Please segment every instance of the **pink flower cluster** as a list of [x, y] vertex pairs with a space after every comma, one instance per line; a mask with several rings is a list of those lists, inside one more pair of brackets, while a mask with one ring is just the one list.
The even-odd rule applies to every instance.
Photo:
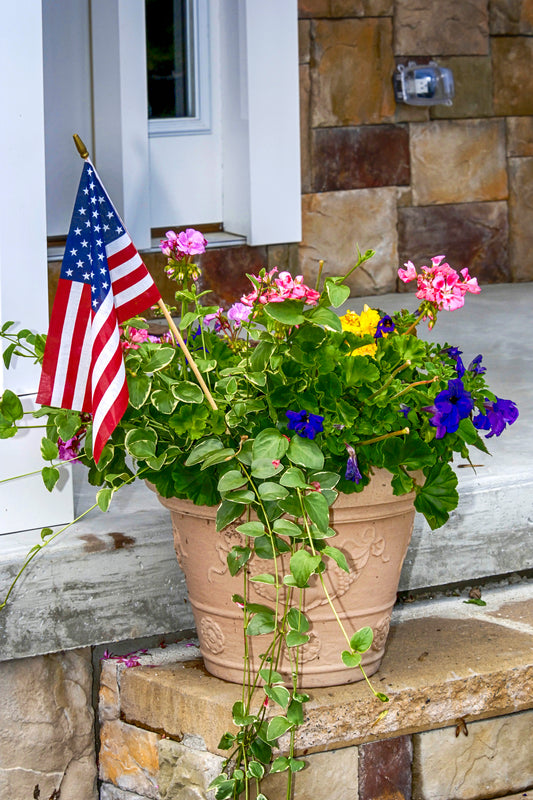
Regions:
[[303, 284], [303, 276], [299, 275], [294, 278], [286, 271], [281, 272], [275, 277], [279, 268], [275, 267], [268, 272], [263, 280], [254, 276], [260, 286], [247, 295], [241, 297], [241, 302], [250, 307], [256, 302], [263, 304], [271, 302], [282, 302], [289, 299], [303, 300], [307, 305], [316, 305], [320, 297], [320, 293]]
[[191, 228], [188, 228], [178, 234], [171, 230], [166, 232], [166, 239], [161, 241], [160, 246], [163, 253], [168, 257], [172, 256], [179, 259], [187, 255], [196, 255], [204, 253], [207, 245], [207, 241], [201, 232]]
[[445, 256], [441, 255], [431, 258], [432, 267], [422, 266], [419, 275], [413, 263], [409, 261], [404, 264], [406, 269], [398, 269], [398, 275], [405, 284], [416, 279], [418, 290], [416, 294], [417, 298], [433, 303], [438, 310], [456, 310], [464, 305], [465, 294], [469, 292], [477, 294], [481, 291], [476, 278], [471, 278], [467, 268], [462, 269], [459, 273], [444, 262]]
[[128, 333], [128, 339], [124, 338], [122, 329], [119, 329], [121, 336], [122, 336], [121, 343], [123, 350], [134, 349], [139, 349], [139, 345], [147, 341], [155, 343], [164, 342], [172, 342], [172, 338], [170, 332], [157, 336], [149, 334], [147, 329], [137, 329], [130, 326]]

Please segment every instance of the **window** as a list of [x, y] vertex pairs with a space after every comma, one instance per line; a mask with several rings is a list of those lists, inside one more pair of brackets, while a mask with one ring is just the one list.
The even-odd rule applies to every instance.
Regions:
[[162, 136], [210, 132], [209, 53], [209, 32], [207, 0], [145, 0], [149, 136]]

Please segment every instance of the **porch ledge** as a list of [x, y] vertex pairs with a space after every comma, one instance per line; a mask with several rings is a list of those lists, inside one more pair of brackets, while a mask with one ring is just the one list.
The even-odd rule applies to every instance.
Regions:
[[[518, 586], [488, 590], [484, 595], [486, 607], [467, 605], [459, 598], [448, 598], [402, 606], [395, 610], [386, 653], [380, 669], [371, 680], [375, 688], [389, 696], [389, 703], [385, 705], [374, 699], [364, 682], [343, 686], [308, 690], [312, 698], [305, 706], [306, 718], [297, 735], [297, 751], [303, 754], [335, 749], [418, 732], [504, 715], [533, 708], [533, 583], [525, 583]], [[241, 687], [210, 676], [192, 650], [176, 644], [175, 649], [153, 650], [140, 658], [141, 666], [126, 669], [112, 660], [104, 662], [100, 713], [102, 725], [117, 716], [125, 723], [155, 732], [171, 739], [200, 742], [209, 752], [224, 755], [216, 747], [225, 730], [234, 730], [231, 719], [231, 707], [241, 696]], [[379, 718], [385, 707], [388, 715]]]

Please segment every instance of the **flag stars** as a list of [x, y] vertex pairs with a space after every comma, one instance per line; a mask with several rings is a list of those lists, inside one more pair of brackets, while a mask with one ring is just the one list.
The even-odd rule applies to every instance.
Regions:
[[89, 273], [84, 273], [83, 275], [83, 279], [85, 280], [89, 280], [90, 276], [89, 277]]
[[81, 243], [81, 246], [86, 247], [88, 246], [88, 244], [87, 240], [83, 240]]
[[73, 249], [71, 249], [70, 253], [72, 256], [76, 256], [77, 255], [77, 251], [74, 247]]
[[100, 273], [104, 275], [106, 274], [106, 270], [105, 267], [101, 267], [103, 268], [100, 268]]
[[98, 254], [98, 259], [102, 261], [103, 261], [104, 257], [104, 255], [105, 254], [102, 253]]
[[71, 269], [67, 269], [66, 272], [67, 277], [71, 277], [73, 274], [73, 270]]
[[80, 228], [76, 228], [74, 231], [75, 234], [77, 235], [81, 235], [81, 231], [82, 232]]
[[103, 227], [104, 232], [107, 232], [108, 231], [110, 226], [106, 224], [104, 224]]
[[118, 226], [117, 225], [116, 232], [118, 233], [122, 233], [123, 231], [122, 227]]
[[97, 233], [101, 232], [100, 231], [100, 227], [99, 225], [95, 225], [94, 227], [94, 231]]
[[80, 214], [81, 215], [85, 215], [86, 211], [87, 210], [83, 207], [80, 207], [78, 210], [78, 211]]
[[80, 270], [83, 266], [83, 260], [82, 262], [80, 258], [76, 264], [76, 266], [80, 268]]
[[96, 210], [92, 212], [92, 216], [93, 218], [97, 218], [98, 216], [98, 210], [97, 212]]
[[106, 290], [107, 290], [109, 284], [107, 282], [103, 282], [102, 284], [102, 288]]
[[99, 247], [101, 247], [103, 243], [101, 239], [97, 239], [99, 240], [96, 240], [96, 245]]

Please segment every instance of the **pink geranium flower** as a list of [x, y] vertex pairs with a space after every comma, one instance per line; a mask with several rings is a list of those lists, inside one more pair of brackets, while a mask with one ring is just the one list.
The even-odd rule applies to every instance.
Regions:
[[471, 278], [467, 268], [461, 270], [460, 274], [447, 263], [444, 254], [431, 258], [431, 267], [422, 266], [419, 274], [411, 261], [404, 263], [405, 269], [399, 269], [398, 274], [401, 280], [406, 283], [417, 279], [417, 298], [432, 304], [439, 310], [455, 310], [463, 306], [466, 293], [479, 293], [480, 289], [476, 278]]

